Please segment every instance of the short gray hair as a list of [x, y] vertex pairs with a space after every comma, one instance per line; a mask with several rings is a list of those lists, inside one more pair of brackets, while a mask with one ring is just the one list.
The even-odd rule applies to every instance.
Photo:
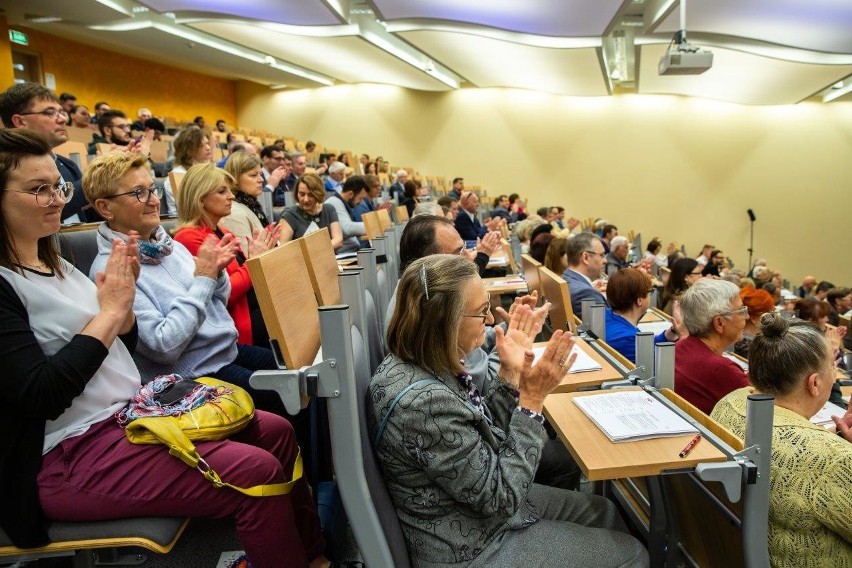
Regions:
[[616, 236], [611, 240], [610, 245], [611, 249], [613, 249], [622, 246], [628, 246], [628, 241], [627, 237], [623, 236]]
[[338, 173], [345, 171], [347, 166], [343, 162], [336, 161], [329, 166], [328, 171], [329, 174], [333, 174]]
[[739, 296], [739, 287], [733, 283], [722, 280], [710, 279], [701, 279], [686, 290], [682, 296], [680, 302], [684, 323], [690, 335], [698, 337], [707, 337], [712, 329], [713, 318], [730, 311], [732, 302]]
[[413, 217], [425, 215], [440, 216], [444, 216], [444, 208], [435, 202], [424, 202], [418, 204], [413, 211]]
[[583, 252], [591, 250], [594, 242], [601, 240], [595, 234], [584, 232], [574, 236], [569, 240], [566, 252], [569, 266], [578, 266], [580, 265]]

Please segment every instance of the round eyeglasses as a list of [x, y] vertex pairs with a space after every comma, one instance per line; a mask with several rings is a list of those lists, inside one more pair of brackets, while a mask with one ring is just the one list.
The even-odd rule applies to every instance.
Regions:
[[145, 187], [136, 188], [130, 191], [121, 193], [114, 195], [105, 197], [105, 199], [111, 199], [127, 195], [134, 195], [140, 203], [147, 204], [153, 195], [156, 195], [158, 199], [162, 199], [162, 188], [155, 186]]
[[6, 188], [5, 191], [34, 195], [36, 202], [40, 207], [49, 207], [55, 200], [57, 195], [61, 195], [66, 203], [68, 202], [73, 194], [73, 184], [61, 181], [53, 184], [43, 184], [31, 190], [19, 190]]
[[46, 117], [50, 120], [55, 120], [60, 117], [67, 121], [69, 120], [69, 115], [63, 109], [51, 107], [40, 111], [31, 112], [17, 113], [20, 116], [42, 115]]

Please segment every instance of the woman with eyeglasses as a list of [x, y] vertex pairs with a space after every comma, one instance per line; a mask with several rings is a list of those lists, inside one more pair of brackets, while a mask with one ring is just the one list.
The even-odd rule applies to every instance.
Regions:
[[746, 430], [746, 407], [748, 394], [762, 393], [774, 396], [769, 500], [768, 545], [771, 565], [775, 568], [792, 568], [826, 566], [837, 568], [852, 568], [852, 493], [849, 489], [849, 473], [852, 469], [852, 412], [835, 421], [838, 433], [810, 423], [810, 418], [820, 410], [829, 398], [835, 381], [831, 345], [813, 323], [794, 319], [789, 321], [772, 312], [760, 317], [760, 330], [749, 348], [749, 375], [753, 387], [736, 390], [722, 399], [713, 409], [712, 417], [742, 439]]
[[458, 255], [438, 254], [413, 261], [401, 277], [397, 291], [396, 308], [386, 337], [390, 353], [371, 380], [367, 400], [368, 424], [375, 449], [406, 540], [410, 560], [414, 567], [459, 565], [470, 566], [648, 566], [646, 550], [628, 534], [612, 502], [598, 496], [537, 485], [533, 480], [547, 436], [541, 415], [544, 398], [556, 388], [573, 362], [572, 337], [558, 329], [535, 366], [527, 333], [534, 323], [530, 306], [523, 305], [514, 310], [507, 330], [495, 328], [499, 365], [496, 377], [483, 396], [466, 370], [463, 356], [482, 344], [490, 316], [488, 296], [474, 264]]
[[[133, 232], [108, 243], [109, 251], [94, 283], [59, 256], [54, 237], [60, 227], [60, 211], [70, 196], [71, 187], [62, 185], [48, 142], [27, 129], [1, 129], [0, 138], [0, 248], [0, 352], [8, 377], [0, 401], [0, 424], [5, 436], [0, 448], [0, 481], [4, 494], [0, 525], [17, 547], [39, 547], [50, 541], [46, 528], [50, 521], [84, 522], [143, 516], [234, 516], [239, 537], [254, 567], [328, 565], [322, 554], [324, 544], [309, 487], [301, 480], [288, 495], [271, 498], [250, 497], [217, 487], [172, 456], [163, 446], [130, 444], [114, 416], [138, 390], [142, 382], [132, 356], [137, 344], [137, 320], [133, 310], [137, 296], [136, 279], [140, 272], [140, 258], [150, 257]], [[289, 480], [299, 450], [291, 426], [282, 418], [258, 410], [249, 426], [231, 439], [199, 443], [200, 453], [223, 478], [243, 487]], [[107, 188], [116, 199], [138, 204], [137, 217], [149, 216], [145, 205], [153, 183], [143, 178]], [[116, 155], [99, 160], [127, 161], [134, 158]], [[209, 258], [198, 263], [208, 269], [214, 264]]]
[[[632, 362], [636, 361], [635, 345], [636, 335], [639, 331], [638, 324], [650, 307], [650, 296], [653, 289], [651, 278], [648, 274], [636, 268], [626, 268], [616, 272], [609, 278], [607, 286], [607, 299], [609, 306], [606, 311], [605, 321], [606, 329], [606, 343]], [[674, 315], [671, 327], [656, 335], [654, 339], [655, 343], [674, 342], [689, 335], [682, 321], [679, 307], [676, 301], [674, 308]]]
[[724, 356], [724, 352], [742, 338], [748, 315], [748, 307], [744, 305], [736, 285], [728, 281], [704, 278], [699, 280], [682, 295], [679, 302], [684, 323], [689, 336], [677, 342], [675, 349], [675, 391], [681, 396], [704, 413], [709, 414], [720, 399], [732, 391], [748, 385], [748, 376], [738, 364]]
[[672, 316], [675, 303], [685, 291], [697, 281], [702, 278], [701, 274], [702, 268], [696, 260], [688, 258], [682, 258], [669, 265], [671, 269], [671, 273], [664, 288], [662, 297], [663, 311]]
[[[195, 250], [191, 250], [178, 239], [173, 239], [160, 224], [159, 199], [145, 158], [123, 154], [112, 154], [93, 161], [84, 175], [83, 188], [89, 201], [106, 220], [98, 229], [98, 252], [91, 269], [91, 276], [104, 269], [116, 239], [127, 242], [131, 235], [138, 234], [141, 267], [134, 306], [139, 325], [139, 344], [134, 355], [144, 383], [156, 376], [175, 373], [187, 378], [211, 376], [239, 385], [251, 393], [257, 407], [286, 416], [280, 398], [272, 391], [256, 391], [249, 384], [250, 375], [256, 370], [277, 368], [270, 349], [238, 343], [239, 333], [251, 334], [254, 330], [248, 317], [240, 320], [238, 328], [228, 309], [231, 298], [239, 291], [243, 301], [251, 282], [246, 271], [238, 285], [228, 273], [238, 251], [238, 245], [230, 233], [220, 236], [209, 230]], [[179, 194], [179, 204], [186, 205], [194, 199], [200, 203], [194, 208], [223, 216], [233, 198], [228, 185], [223, 183], [225, 173], [211, 165], [192, 168], [185, 178], [187, 190]], [[220, 172], [219, 184], [202, 183], [204, 167]]]

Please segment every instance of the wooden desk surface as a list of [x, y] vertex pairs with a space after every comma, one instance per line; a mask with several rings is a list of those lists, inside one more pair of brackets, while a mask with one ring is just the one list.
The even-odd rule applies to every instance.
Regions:
[[516, 275], [514, 276], [483, 278], [482, 281], [485, 284], [487, 292], [493, 296], [505, 293], [519, 293], [528, 291], [527, 284], [525, 280]]
[[[590, 371], [571, 374], [567, 374], [562, 383], [556, 388], [555, 393], [565, 393], [577, 391], [581, 388], [586, 387], [600, 386], [604, 382], [623, 379], [623, 375], [615, 368], [581, 338], [575, 337], [576, 345], [601, 365], [602, 369], [597, 371]], [[535, 343], [533, 347], [539, 347], [546, 346], [546, 343]]]
[[685, 458], [679, 458], [679, 454], [693, 436], [687, 435], [628, 442], [614, 443], [572, 402], [575, 396], [606, 396], [607, 390], [593, 392], [555, 393], [548, 396], [544, 405], [544, 413], [587, 478], [594, 481], [657, 475], [664, 471], [692, 467], [702, 462], [718, 462], [726, 460], [726, 455], [706, 440], [701, 440]]
[[337, 259], [337, 262], [338, 266], [348, 266], [357, 265], [358, 260], [357, 257], [352, 257], [354, 258]]
[[660, 322], [665, 321], [669, 321], [672, 319], [666, 313], [656, 309], [657, 308], [650, 308], [640, 320], [640, 323]]

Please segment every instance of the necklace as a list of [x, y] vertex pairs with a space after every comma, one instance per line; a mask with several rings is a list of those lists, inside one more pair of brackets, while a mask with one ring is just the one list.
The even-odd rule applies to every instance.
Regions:
[[19, 262], [14, 264], [21, 268], [38, 273], [43, 274], [52, 274], [53, 272], [49, 266], [43, 262], [35, 263], [27, 263]]

